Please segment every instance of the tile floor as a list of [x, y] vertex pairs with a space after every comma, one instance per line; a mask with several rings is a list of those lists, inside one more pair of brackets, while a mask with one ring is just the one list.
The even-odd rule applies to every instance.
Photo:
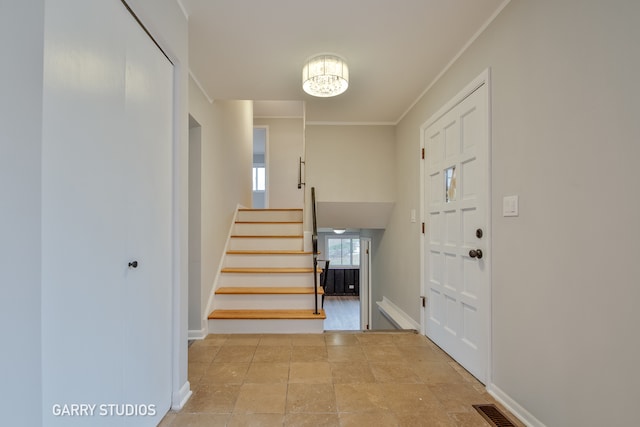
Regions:
[[[170, 412], [161, 423], [160, 427], [239, 426], [311, 426], [315, 427], [346, 426], [472, 426], [485, 427], [489, 425], [470, 405], [481, 403], [496, 403], [480, 383], [425, 337], [411, 332], [327, 332], [317, 335], [210, 335], [204, 340], [194, 342], [189, 349], [189, 379], [193, 394], [181, 412]], [[518, 421], [505, 411], [512, 421]]]

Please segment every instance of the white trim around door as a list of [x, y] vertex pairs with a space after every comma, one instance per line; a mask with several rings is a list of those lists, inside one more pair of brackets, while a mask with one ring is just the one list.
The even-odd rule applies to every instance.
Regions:
[[421, 311], [421, 332], [439, 345], [483, 383], [491, 384], [491, 163], [491, 126], [490, 71], [488, 68], [477, 77], [426, 121], [421, 127], [421, 147], [426, 154], [420, 168], [421, 219], [425, 225], [425, 232], [421, 237], [421, 295], [426, 303]]
[[360, 241], [361, 260], [360, 267], [360, 330], [366, 330], [371, 329], [371, 269], [371, 249], [372, 239], [364, 236]]

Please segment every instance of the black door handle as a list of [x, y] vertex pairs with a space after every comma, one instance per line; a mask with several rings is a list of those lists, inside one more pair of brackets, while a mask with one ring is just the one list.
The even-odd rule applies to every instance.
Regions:
[[131, 261], [133, 262], [129, 262], [128, 265], [129, 268], [134, 268], [134, 269], [138, 267], [138, 261]]
[[469, 252], [469, 256], [472, 258], [482, 259], [483, 255], [483, 253], [481, 249], [477, 249], [475, 250], [470, 250]]

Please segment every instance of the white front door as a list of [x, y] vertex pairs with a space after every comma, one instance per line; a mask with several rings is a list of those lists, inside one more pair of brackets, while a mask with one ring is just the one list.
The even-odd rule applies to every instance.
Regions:
[[487, 373], [490, 315], [489, 309], [490, 287], [489, 268], [488, 191], [489, 187], [488, 158], [489, 148], [488, 127], [488, 81], [484, 79], [471, 86], [448, 104], [422, 128], [422, 138], [425, 150], [424, 171], [424, 215], [426, 228], [424, 242], [424, 278], [423, 289], [427, 302], [423, 318], [426, 335], [482, 382], [486, 381]]

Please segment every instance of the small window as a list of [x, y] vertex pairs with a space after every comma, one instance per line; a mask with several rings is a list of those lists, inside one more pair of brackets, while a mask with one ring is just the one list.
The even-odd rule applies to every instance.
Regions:
[[265, 191], [265, 167], [253, 167], [253, 191]]
[[457, 167], [453, 166], [445, 170], [445, 201], [448, 203], [456, 200], [456, 168]]
[[330, 262], [330, 266], [353, 267], [358, 267], [360, 263], [360, 241], [359, 237], [347, 236], [343, 236], [339, 237], [326, 237], [326, 247], [327, 257]]

